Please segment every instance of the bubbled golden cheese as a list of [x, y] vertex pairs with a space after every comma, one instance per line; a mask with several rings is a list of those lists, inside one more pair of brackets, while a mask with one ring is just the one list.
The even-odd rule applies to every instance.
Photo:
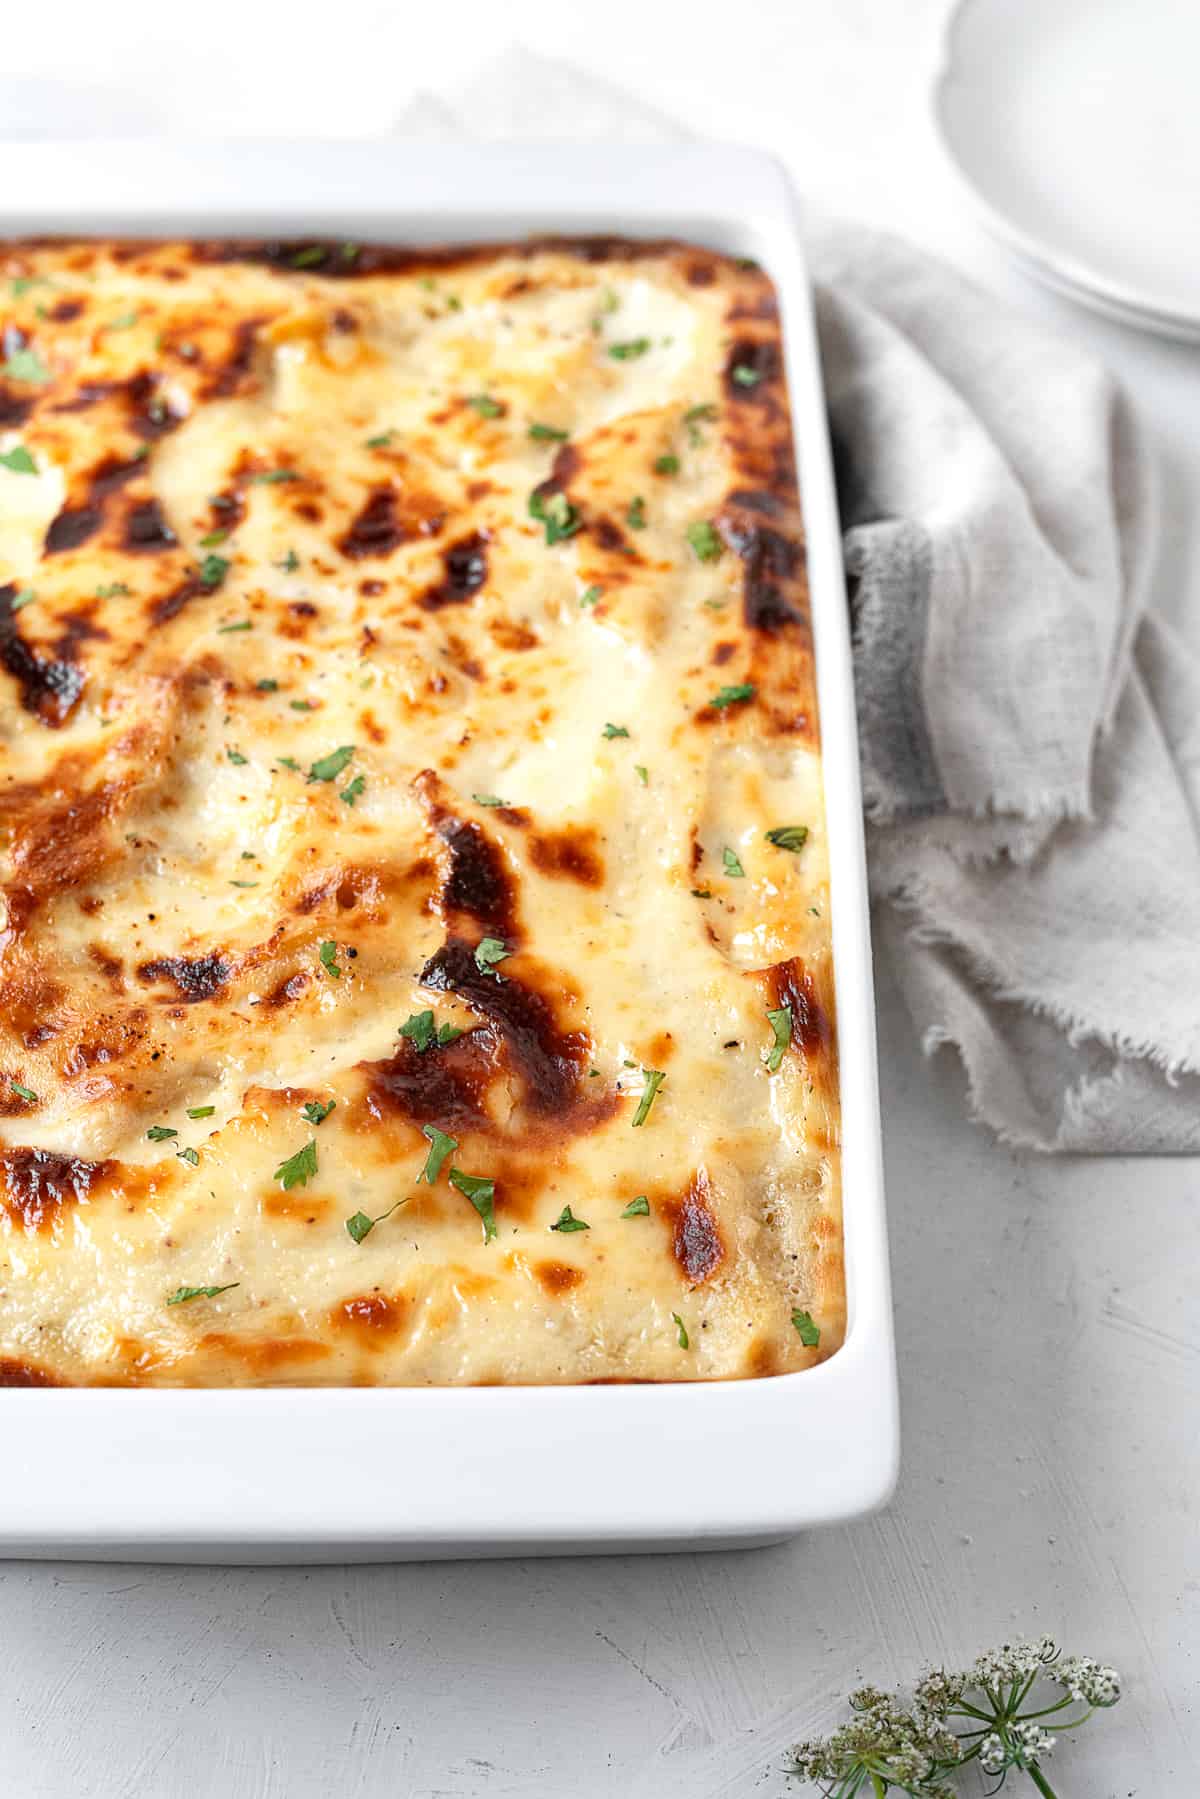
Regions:
[[421, 1384], [713, 1379], [791, 1372], [833, 1353], [844, 1333], [834, 1016], [822, 786], [803, 549], [774, 291], [761, 271], [688, 245], [567, 240], [431, 251], [330, 244], [23, 242], [3, 249], [4, 361], [0, 382], [0, 1381], [123, 1384]]

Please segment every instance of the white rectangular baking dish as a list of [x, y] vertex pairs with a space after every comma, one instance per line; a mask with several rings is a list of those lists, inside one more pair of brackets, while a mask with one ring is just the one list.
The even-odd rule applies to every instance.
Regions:
[[5, 1477], [0, 1484], [0, 1555], [216, 1561], [328, 1561], [711, 1547], [761, 1543], [868, 1511], [889, 1497], [898, 1467], [898, 1413], [882, 1184], [868, 913], [848, 623], [818, 359], [795, 200], [781, 167], [760, 153], [726, 147], [462, 146], [379, 143], [187, 143], [8, 144], [0, 234], [63, 233], [322, 235], [406, 242], [508, 237], [546, 231], [680, 236], [761, 260], [778, 284], [810, 569], [827, 800], [841, 1076], [849, 1327], [844, 1348], [820, 1367], [788, 1376], [716, 1384], [470, 1389], [180, 1391], [0, 1390]]

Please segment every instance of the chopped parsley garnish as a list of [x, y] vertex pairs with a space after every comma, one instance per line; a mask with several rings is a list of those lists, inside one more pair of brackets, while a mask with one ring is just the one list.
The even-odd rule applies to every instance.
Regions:
[[311, 1138], [302, 1148], [283, 1161], [275, 1171], [272, 1178], [279, 1181], [286, 1192], [296, 1186], [303, 1186], [318, 1173], [318, 1156], [316, 1140]]
[[630, 502], [626, 512], [626, 522], [632, 529], [644, 529], [646, 525], [644, 497], [636, 495]]
[[113, 331], [128, 329], [135, 325], [139, 316], [136, 310], [132, 310], [109, 321], [101, 328]]
[[214, 1115], [216, 1109], [214, 1105], [208, 1105], [186, 1109], [188, 1118], [194, 1120], [202, 1119]]
[[430, 1186], [435, 1185], [445, 1161], [458, 1149], [458, 1141], [432, 1125], [424, 1125], [421, 1132], [429, 1141], [431, 1146], [424, 1165], [417, 1179], [418, 1185], [423, 1178]]
[[456, 1168], [452, 1168], [449, 1177], [451, 1184], [466, 1196], [482, 1220], [485, 1244], [498, 1236], [494, 1215], [494, 1196], [495, 1184], [492, 1178], [470, 1176]]
[[95, 598], [106, 599], [128, 596], [131, 591], [126, 583], [119, 581], [99, 586], [95, 590]]
[[10, 290], [13, 298], [23, 297], [33, 287], [44, 285], [53, 285], [47, 277], [40, 274], [13, 278], [10, 284]]
[[329, 782], [337, 778], [345, 769], [355, 754], [356, 745], [344, 745], [314, 762], [310, 767], [307, 778], [309, 782]]
[[399, 1035], [412, 1042], [417, 1052], [423, 1054], [433, 1047], [443, 1047], [457, 1040], [463, 1033], [460, 1029], [449, 1024], [436, 1027], [433, 1010], [426, 1010], [410, 1016], [400, 1028]]
[[237, 621], [218, 627], [218, 634], [232, 634], [250, 631], [253, 627], [252, 621], [247, 619]]
[[712, 708], [720, 710], [727, 708], [731, 705], [750, 701], [754, 698], [756, 690], [754, 684], [741, 683], [722, 686], [708, 703]]
[[262, 678], [255, 682], [256, 690], [262, 692], [276, 692], [279, 688], [279, 683], [276, 679], [270, 678]]
[[345, 1220], [345, 1228], [355, 1243], [359, 1245], [377, 1224], [386, 1220], [396, 1210], [407, 1202], [407, 1195], [397, 1201], [383, 1213], [372, 1217], [360, 1211]]
[[229, 560], [215, 554], [210, 554], [202, 560], [199, 571], [199, 578], [205, 587], [214, 588], [221, 584], [231, 565]]
[[648, 785], [648, 769], [643, 765], [634, 765], [634, 769], [639, 781], [644, 787]]
[[801, 1309], [793, 1309], [791, 1317], [792, 1324], [799, 1334], [803, 1345], [809, 1348], [817, 1347], [820, 1339], [820, 1330], [813, 1320], [809, 1312]]
[[503, 940], [491, 937], [483, 937], [474, 950], [474, 959], [477, 969], [483, 974], [493, 974], [496, 979], [502, 979], [495, 972], [497, 964], [508, 957], [512, 952], [508, 950]]
[[366, 439], [366, 447], [375, 448], [388, 447], [395, 434], [391, 429]]
[[294, 699], [288, 702], [290, 709], [303, 712], [308, 712], [317, 709], [316, 702], [306, 699]]
[[774, 1034], [774, 1044], [769, 1051], [764, 1052], [764, 1061], [769, 1072], [774, 1073], [781, 1066], [785, 1052], [791, 1044], [793, 1031], [793, 1013], [789, 1003], [776, 1010], [768, 1010], [766, 1016], [772, 1027]]
[[337, 1101], [331, 1100], [327, 1102], [308, 1102], [302, 1109], [302, 1115], [306, 1121], [318, 1127], [332, 1112], [336, 1107]]
[[603, 728], [602, 735], [605, 739], [628, 738], [630, 733], [627, 727], [614, 725], [606, 722]]
[[639, 1105], [632, 1121], [633, 1129], [645, 1124], [657, 1094], [666, 1077], [666, 1072], [643, 1068], [642, 1072], [645, 1084]]
[[505, 407], [492, 396], [486, 393], [480, 393], [467, 397], [467, 404], [481, 417], [487, 419], [494, 419], [504, 415]]
[[229, 883], [238, 889], [252, 889], [257, 887], [258, 881], [233, 880]]
[[677, 1341], [680, 1348], [686, 1350], [690, 1347], [690, 1339], [684, 1323], [680, 1315], [676, 1312], [672, 1312], [671, 1316], [677, 1328]]
[[806, 843], [809, 833], [808, 826], [794, 825], [775, 828], [766, 832], [766, 840], [775, 846], [793, 853], [798, 853]]
[[232, 748], [226, 748], [226, 754], [227, 760], [234, 766], [244, 766], [248, 765], [248, 759], [244, 754], [237, 750]]
[[530, 425], [528, 431], [528, 436], [535, 441], [546, 441], [561, 442], [568, 440], [569, 434], [566, 430], [561, 430], [542, 423], [535, 422]]
[[713, 897], [711, 890], [706, 888], [694, 888], [690, 890], [691, 896], [703, 899], [709, 899]]
[[620, 361], [635, 359], [646, 353], [651, 348], [651, 340], [645, 337], [611, 343], [608, 347], [608, 356]]
[[354, 777], [344, 789], [340, 791], [339, 796], [343, 803], [352, 808], [365, 789], [365, 777], [360, 774]]
[[628, 1219], [649, 1215], [650, 1209], [647, 1196], [641, 1195], [632, 1199], [619, 1215], [623, 1219]]
[[745, 878], [745, 870], [738, 856], [730, 847], [726, 846], [723, 850], [722, 855], [723, 863], [726, 874], [732, 878]]
[[688, 542], [698, 559], [703, 562], [711, 562], [720, 558], [723, 548], [722, 541], [713, 525], [707, 519], [691, 522], [687, 527], [685, 534]]
[[256, 472], [250, 475], [249, 479], [252, 484], [274, 484], [290, 482], [301, 478], [297, 471], [289, 468], [278, 468], [276, 469]]
[[22, 445], [17, 445], [13, 449], [0, 453], [0, 465], [16, 473], [33, 475], [37, 474], [37, 466], [29, 450]]
[[10, 603], [10, 609], [14, 613], [34, 603], [37, 597], [35, 589], [25, 588], [16, 594]]
[[294, 573], [300, 566], [300, 559], [293, 549], [289, 549], [283, 559], [273, 565], [285, 572]]
[[240, 1286], [240, 1281], [221, 1285], [193, 1286], [181, 1286], [164, 1302], [169, 1306], [183, 1304], [201, 1297], [211, 1299], [224, 1292]]
[[38, 1095], [33, 1090], [13, 1080], [10, 1082], [11, 1090], [20, 1098], [28, 1103], [37, 1103]]
[[282, 756], [278, 758], [278, 765], [284, 767], [293, 772], [300, 772], [300, 765], [294, 758], [287, 756]]
[[763, 372], [745, 364], [736, 364], [731, 371], [732, 380], [738, 385], [747, 389], [751, 389], [757, 386], [764, 377]]
[[342, 970], [337, 963], [337, 943], [332, 940], [327, 940], [320, 943], [318, 952], [320, 963], [330, 977], [334, 979], [341, 979]]
[[290, 259], [292, 268], [301, 269], [315, 265], [325, 261], [326, 251], [323, 246], [312, 245], [295, 252]]
[[146, 1134], [149, 1141], [156, 1142], [165, 1141], [177, 1137], [178, 1131], [174, 1128], [155, 1124], [150, 1127]]
[[711, 422], [717, 418], [717, 407], [711, 403], [701, 403], [692, 406], [683, 414], [683, 421], [687, 429], [690, 442], [695, 446], [703, 441], [699, 427], [701, 423]]
[[567, 1233], [587, 1230], [591, 1228], [586, 1222], [574, 1217], [570, 1206], [566, 1204], [555, 1223], [548, 1227], [553, 1231]]
[[189, 1147], [180, 1150], [176, 1152], [177, 1158], [183, 1160], [191, 1166], [195, 1167], [199, 1165], [199, 1154], [197, 1150]]
[[678, 473], [680, 468], [679, 458], [675, 455], [668, 453], [658, 457], [654, 464], [655, 472], [662, 475], [674, 475]]
[[584, 609], [594, 607], [603, 596], [603, 588], [598, 585], [590, 585], [579, 598], [579, 606]]
[[34, 349], [27, 347], [18, 347], [10, 350], [0, 371], [6, 378], [27, 383], [43, 385], [51, 382], [51, 374]]
[[475, 793], [471, 796], [477, 805], [486, 808], [506, 808], [510, 802], [494, 795], [479, 793]]
[[529, 515], [544, 525], [546, 545], [551, 546], [572, 536], [579, 530], [581, 522], [578, 512], [570, 503], [565, 493], [557, 491], [544, 495], [536, 490], [530, 496], [528, 504]]

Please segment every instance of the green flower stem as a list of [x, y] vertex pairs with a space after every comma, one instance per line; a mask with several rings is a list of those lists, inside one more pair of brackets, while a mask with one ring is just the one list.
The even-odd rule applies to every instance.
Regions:
[[1057, 1799], [1057, 1796], [1036, 1763], [1031, 1763], [1027, 1770], [1030, 1778], [1038, 1789], [1044, 1795], [1044, 1799]]
[[871, 1777], [876, 1799], [885, 1799], [886, 1791], [886, 1787], [883, 1781], [878, 1774], [873, 1773]]

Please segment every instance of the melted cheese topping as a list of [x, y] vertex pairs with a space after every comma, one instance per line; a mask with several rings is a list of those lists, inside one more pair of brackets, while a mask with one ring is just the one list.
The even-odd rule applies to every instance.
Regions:
[[4, 255], [5, 360], [0, 378], [0, 1380], [119, 1384], [446, 1383], [709, 1379], [793, 1371], [833, 1353], [844, 1327], [826, 851], [804, 562], [774, 297], [763, 273], [689, 246], [566, 242], [429, 253], [356, 246], [74, 243], [9, 246]]

